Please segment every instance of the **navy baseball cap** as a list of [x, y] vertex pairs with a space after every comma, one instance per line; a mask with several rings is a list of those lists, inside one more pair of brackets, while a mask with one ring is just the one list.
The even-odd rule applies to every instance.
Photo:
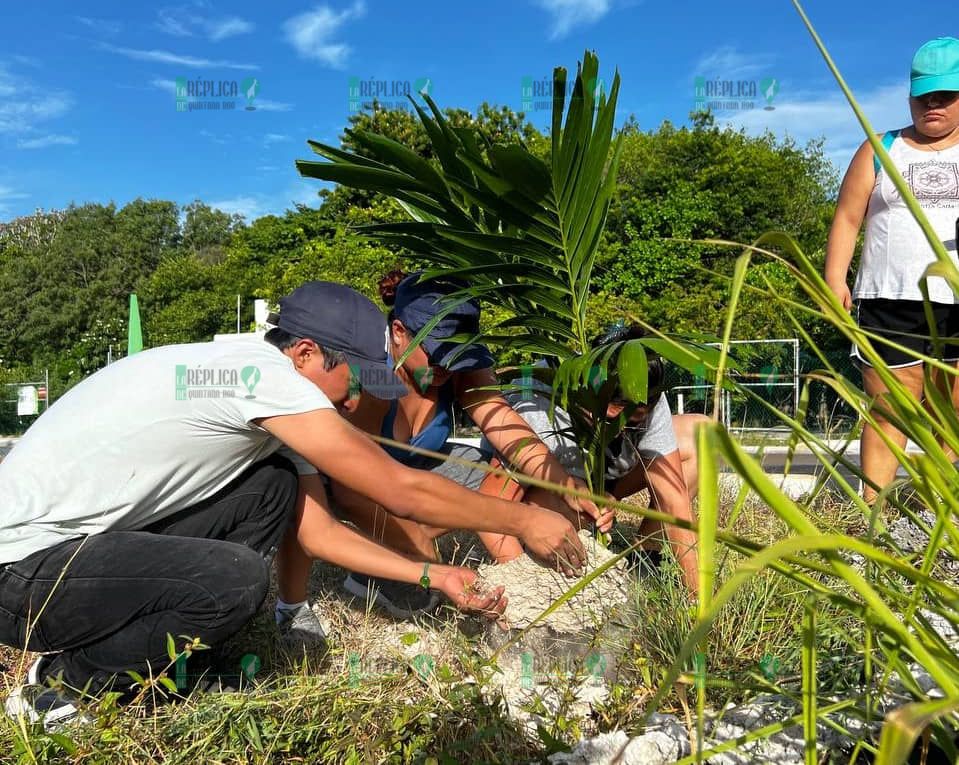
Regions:
[[[487, 348], [478, 344], [465, 344], [449, 340], [452, 336], [465, 334], [474, 335], [479, 332], [480, 307], [476, 301], [471, 300], [458, 305], [445, 315], [422, 341], [421, 345], [427, 354], [432, 365], [439, 366], [451, 372], [485, 369], [494, 366], [494, 359]], [[403, 279], [397, 287], [393, 309], [394, 315], [415, 335], [444, 308], [442, 300], [462, 286], [453, 282], [429, 280], [420, 282], [420, 273], [414, 273]]]
[[399, 398], [407, 393], [406, 387], [387, 363], [387, 319], [373, 302], [346, 285], [321, 281], [312, 281], [304, 284], [280, 301], [280, 313], [276, 323], [279, 328], [297, 337], [307, 338], [328, 349], [343, 352], [362, 389], [379, 398]]

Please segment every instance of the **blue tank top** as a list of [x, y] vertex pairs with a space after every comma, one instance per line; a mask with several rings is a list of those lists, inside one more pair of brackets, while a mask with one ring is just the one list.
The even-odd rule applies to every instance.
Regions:
[[[454, 392], [452, 378], [439, 389], [436, 412], [434, 416], [421, 431], [408, 441], [409, 445], [438, 452], [452, 434], [453, 426], [453, 412]], [[429, 458], [395, 447], [383, 445], [388, 454], [405, 465], [414, 466], [424, 461], [431, 462]], [[390, 402], [390, 406], [381, 426], [381, 436], [393, 439], [393, 428], [399, 402], [395, 399]]]

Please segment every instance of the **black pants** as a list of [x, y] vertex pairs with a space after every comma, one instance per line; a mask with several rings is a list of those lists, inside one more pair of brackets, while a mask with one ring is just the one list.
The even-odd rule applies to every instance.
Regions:
[[[0, 643], [41, 652], [61, 651], [44, 670], [45, 677], [60, 674], [69, 685], [99, 692], [128, 670], [157, 673], [168, 664], [166, 635], [197, 637], [212, 646], [238, 632], [260, 607], [269, 586], [269, 565], [293, 512], [297, 491], [297, 475], [289, 460], [276, 456], [255, 465], [211, 498], [141, 530], [108, 532], [66, 542], [33, 554], [0, 570]], [[27, 627], [35, 620], [28, 638]]]

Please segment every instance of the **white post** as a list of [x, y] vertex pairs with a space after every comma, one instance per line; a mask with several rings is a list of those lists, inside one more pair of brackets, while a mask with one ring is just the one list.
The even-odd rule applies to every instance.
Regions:
[[47, 367], [45, 369], [45, 385], [44, 385], [46, 393], [45, 400], [45, 410], [49, 408], [50, 402], [49, 372]]
[[241, 297], [238, 293], [237, 297], [236, 312], [236, 331], [238, 335], [241, 330], [240, 322], [241, 302]]
[[680, 392], [677, 395], [677, 414], [684, 414], [684, 393]]
[[254, 315], [255, 331], [259, 332], [268, 330], [267, 321], [269, 313], [266, 299], [256, 299], [254, 302]]
[[793, 339], [794, 347], [794, 405], [793, 416], [795, 417], [798, 410], [800, 394], [799, 377], [799, 340], [795, 338]]

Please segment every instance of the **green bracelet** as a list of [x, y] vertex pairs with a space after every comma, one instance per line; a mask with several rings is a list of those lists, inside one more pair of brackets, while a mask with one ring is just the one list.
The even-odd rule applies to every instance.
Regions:
[[429, 574], [430, 562], [426, 562], [423, 569], [423, 573], [419, 580], [419, 584], [425, 589], [429, 589], [431, 585]]

